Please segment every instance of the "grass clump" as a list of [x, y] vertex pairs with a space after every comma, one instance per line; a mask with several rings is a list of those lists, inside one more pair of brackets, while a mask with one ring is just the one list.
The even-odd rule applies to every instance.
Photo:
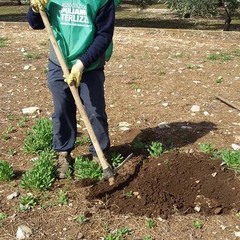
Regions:
[[5, 212], [0, 212], [0, 221], [1, 221], [7, 218], [8, 217], [7, 214], [3, 213]]
[[229, 61], [233, 59], [233, 56], [231, 54], [225, 53], [212, 53], [208, 55], [207, 58], [209, 60], [215, 61], [216, 60]]
[[192, 222], [192, 226], [196, 229], [201, 229], [203, 227], [203, 223], [199, 220], [195, 220]]
[[117, 229], [114, 231], [110, 233], [105, 236], [104, 236], [103, 240], [122, 240], [126, 239], [125, 237], [126, 235], [130, 235], [132, 231], [132, 230], [126, 227], [124, 227], [120, 229]]
[[53, 138], [52, 134], [53, 130], [52, 121], [46, 118], [42, 118], [44, 119], [38, 119], [31, 129], [27, 134], [27, 136], [24, 141], [24, 145], [23, 147], [26, 152], [31, 153], [36, 153], [36, 152], [48, 150], [52, 148], [52, 144]]
[[40, 202], [39, 201], [38, 197], [37, 197], [30, 193], [27, 194], [21, 197], [20, 201], [20, 205], [19, 207], [21, 211], [25, 211], [33, 209], [35, 205], [36, 205]]
[[116, 152], [112, 152], [110, 155], [110, 159], [112, 163], [112, 165], [114, 168], [119, 166], [124, 160], [124, 158], [121, 154]]
[[91, 179], [98, 180], [100, 179], [102, 175], [102, 171], [100, 166], [95, 162], [83, 157], [84, 156], [79, 156], [75, 158], [74, 168], [75, 170], [75, 175], [77, 179]]
[[76, 146], [82, 146], [86, 144], [89, 144], [91, 141], [89, 136], [88, 135], [84, 135], [81, 137], [77, 137], [75, 143]]
[[228, 150], [224, 149], [220, 151], [220, 155], [221, 159], [225, 162], [228, 167], [233, 169], [237, 171], [238, 172], [240, 172], [240, 150]]
[[21, 187], [26, 189], [39, 190], [46, 190], [50, 188], [53, 184], [55, 179], [56, 165], [55, 161], [54, 160], [55, 156], [53, 152], [41, 152], [38, 159], [34, 162], [34, 166], [31, 169], [24, 173], [21, 179], [20, 184]]
[[149, 152], [150, 156], [154, 157], [158, 157], [164, 152], [164, 148], [162, 143], [158, 142], [152, 142], [150, 146], [148, 147], [147, 151]]
[[7, 44], [6, 43], [8, 39], [4, 37], [0, 37], [0, 48], [6, 47]]
[[14, 174], [13, 168], [7, 161], [1, 160], [0, 161], [0, 181], [9, 181], [13, 178]]
[[214, 154], [213, 153], [215, 152], [215, 148], [211, 145], [213, 144], [207, 143], [201, 143], [200, 146], [200, 151], [204, 153]]

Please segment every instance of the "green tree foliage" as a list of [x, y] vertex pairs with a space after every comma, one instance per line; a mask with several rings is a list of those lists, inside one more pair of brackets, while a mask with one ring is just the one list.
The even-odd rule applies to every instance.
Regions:
[[210, 17], [218, 14], [219, 13], [219, 9], [224, 9], [225, 13], [225, 23], [224, 30], [229, 30], [232, 17], [233, 14], [239, 6], [240, 2], [240, 0], [225, 0], [227, 1], [221, 0], [133, 0], [133, 4], [134, 3], [142, 7], [146, 7], [154, 3], [162, 3], [166, 5], [169, 9], [175, 10], [183, 17], [197, 16]]

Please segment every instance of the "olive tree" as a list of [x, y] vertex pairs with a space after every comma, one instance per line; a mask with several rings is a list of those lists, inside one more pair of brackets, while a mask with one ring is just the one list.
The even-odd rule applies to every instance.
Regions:
[[148, 6], [154, 3], [164, 3], [170, 9], [175, 10], [184, 17], [197, 16], [203, 16], [207, 17], [217, 15], [219, 11], [220, 8], [224, 8], [225, 14], [225, 23], [224, 30], [229, 30], [231, 21], [232, 19], [232, 15], [236, 10], [239, 6], [240, 0], [133, 0], [134, 3], [144, 7]]
[[225, 23], [224, 30], [229, 30], [233, 12], [238, 8], [239, 4], [239, 0], [200, 0], [202, 1], [196, 0], [166, 0], [162, 1], [167, 5], [167, 7], [171, 9], [176, 10], [183, 16], [202, 16], [212, 16], [217, 14], [220, 7], [224, 8], [225, 12]]

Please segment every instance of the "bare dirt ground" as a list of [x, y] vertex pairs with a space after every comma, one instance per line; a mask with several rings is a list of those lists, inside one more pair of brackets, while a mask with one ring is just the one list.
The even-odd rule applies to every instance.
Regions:
[[[20, 175], [10, 183], [0, 183], [0, 211], [5, 213], [10, 217], [0, 222], [0, 239], [14, 239], [19, 225], [27, 225], [34, 231], [29, 239], [79, 239], [83, 235], [82, 239], [116, 239], [106, 237], [109, 232], [125, 227], [132, 230], [129, 235], [124, 235], [123, 239], [202, 239], [206, 240], [221, 239], [237, 239], [236, 235], [240, 230], [240, 221], [236, 214], [240, 209], [239, 177], [232, 171], [222, 167], [219, 160], [214, 160], [208, 155], [199, 153], [199, 143], [210, 143], [217, 148], [231, 148], [231, 143], [240, 144], [240, 111], [216, 99], [217, 94], [237, 105], [239, 101], [240, 57], [239, 32], [204, 31], [134, 28], [116, 28], [114, 39], [115, 50], [112, 59], [106, 66], [106, 97], [112, 146], [112, 150], [116, 150], [125, 156], [132, 151], [134, 155], [121, 171], [113, 187], [109, 187], [107, 181], [92, 187], [81, 187], [76, 180], [56, 181], [52, 190], [42, 194], [43, 204], [26, 213], [18, 211], [19, 199], [7, 200], [6, 196], [18, 190], [22, 195], [27, 192], [18, 186], [21, 173], [31, 167], [33, 156], [23, 152], [22, 148], [27, 129], [31, 127], [36, 118], [50, 117], [52, 112], [52, 100], [46, 82], [46, 71], [48, 52], [48, 38], [45, 31], [32, 31], [26, 23], [12, 23], [0, 22], [1, 37], [8, 38], [6, 47], [1, 48], [0, 97], [0, 131], [1, 135], [0, 158], [9, 161]], [[137, 151], [132, 148], [139, 137], [145, 143], [161, 141], [169, 151], [159, 158], [150, 158], [146, 150]], [[22, 108], [36, 106], [41, 109], [41, 113], [30, 117], [26, 128], [18, 126], [22, 116]], [[57, 192], [61, 188], [68, 192], [69, 204], [61, 206], [57, 202]], [[83, 224], [76, 222], [76, 216], [83, 213], [89, 220]], [[129, 131], [123, 131], [119, 129], [119, 122], [129, 122]], [[222, 60], [209, 60], [208, 55], [222, 53]], [[146, 218], [152, 218], [156, 224], [152, 229], [146, 225]], [[74, 155], [86, 154], [86, 149], [75, 148]], [[204, 224], [200, 230], [192, 225], [196, 219]], [[9, 134], [9, 140], [3, 137], [11, 126], [16, 129]], [[195, 112], [191, 110], [193, 105], [199, 106], [200, 110]], [[28, 58], [25, 53], [31, 53], [39, 57]], [[86, 132], [81, 121], [79, 132]], [[201, 210], [197, 213], [195, 207], [200, 204]], [[227, 55], [232, 56], [227, 60]]]

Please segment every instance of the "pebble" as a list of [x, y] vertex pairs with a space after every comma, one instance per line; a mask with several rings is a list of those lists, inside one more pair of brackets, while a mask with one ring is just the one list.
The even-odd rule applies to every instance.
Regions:
[[20, 195], [19, 192], [15, 192], [7, 196], [7, 199], [10, 200], [11, 200], [19, 196]]
[[235, 232], [237, 231], [234, 232], [235, 236], [236, 237], [240, 237], [240, 231]]
[[240, 149], [240, 145], [236, 144], [232, 144], [231, 147], [232, 145], [233, 150], [239, 150]]
[[194, 105], [191, 107], [191, 111], [194, 112], [199, 112], [200, 110], [200, 106], [196, 105]]
[[32, 235], [32, 231], [29, 227], [24, 225], [20, 225], [17, 230], [16, 237], [18, 239], [24, 239], [28, 238]]
[[26, 108], [23, 108], [22, 111], [23, 114], [32, 114], [36, 113], [39, 114], [40, 112], [40, 108], [38, 107], [30, 107]]

